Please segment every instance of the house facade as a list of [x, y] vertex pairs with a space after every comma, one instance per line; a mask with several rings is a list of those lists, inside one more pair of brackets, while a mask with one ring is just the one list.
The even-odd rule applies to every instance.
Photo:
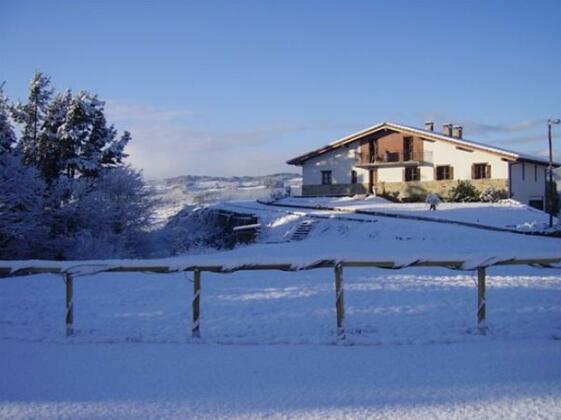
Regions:
[[441, 133], [434, 132], [434, 123], [426, 122], [423, 130], [394, 123], [385, 122], [338, 140], [325, 146], [290, 160], [288, 164], [301, 166], [303, 174], [302, 194], [308, 196], [328, 195], [337, 196], [360, 194], [395, 194], [402, 198], [425, 195], [430, 192], [446, 196], [458, 180], [468, 180], [480, 191], [489, 186], [505, 191], [508, 196], [524, 203], [543, 209], [545, 196], [547, 161], [464, 139], [462, 127], [445, 124]]

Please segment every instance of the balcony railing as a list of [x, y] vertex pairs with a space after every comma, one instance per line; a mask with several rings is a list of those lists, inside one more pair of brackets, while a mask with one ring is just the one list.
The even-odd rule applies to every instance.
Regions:
[[433, 159], [432, 152], [420, 152], [414, 151], [412, 152], [387, 152], [383, 154], [379, 155], [374, 155], [370, 156], [370, 159], [361, 159], [360, 164], [367, 165], [381, 165], [388, 164], [411, 163], [411, 164], [418, 163], [432, 163]]

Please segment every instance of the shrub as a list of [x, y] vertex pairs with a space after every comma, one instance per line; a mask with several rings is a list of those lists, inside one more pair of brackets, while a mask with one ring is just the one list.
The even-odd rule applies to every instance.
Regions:
[[465, 180], [459, 180], [455, 187], [450, 190], [449, 201], [454, 202], [477, 202], [480, 197], [480, 193], [469, 181]]
[[479, 196], [479, 200], [483, 202], [497, 202], [500, 200], [505, 199], [509, 196], [506, 191], [501, 189], [497, 189], [493, 187], [489, 186], [482, 191]]
[[426, 198], [426, 194], [411, 194], [406, 196], [401, 199], [401, 202], [406, 203], [417, 203], [421, 202], [421, 203], [425, 202]]
[[385, 199], [391, 202], [397, 203], [402, 201], [399, 198], [399, 192], [397, 191], [391, 192], [387, 192], [385, 191], [380, 194], [377, 194], [377, 196]]

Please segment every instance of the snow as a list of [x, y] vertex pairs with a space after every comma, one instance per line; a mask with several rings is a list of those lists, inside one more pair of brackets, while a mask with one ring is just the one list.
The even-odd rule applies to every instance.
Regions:
[[180, 273], [157, 275], [134, 273], [109, 273], [75, 279], [75, 337], [64, 336], [64, 285], [59, 276], [41, 275], [1, 280], [0, 286], [0, 418], [284, 418], [288, 417], [323, 418], [477, 418], [559, 418], [561, 410], [561, 270], [505, 267], [492, 269], [488, 281], [488, 336], [475, 334], [476, 291], [473, 274], [440, 269], [408, 269], [396, 272], [377, 269], [345, 269], [346, 341], [335, 346], [335, 314], [332, 270], [323, 269], [303, 272], [242, 272], [226, 275], [202, 274], [201, 339], [190, 338], [190, 277]]
[[503, 200], [497, 203], [440, 203], [436, 212], [428, 212], [428, 203], [393, 203], [379, 197], [354, 196], [356, 197], [331, 197], [301, 198], [293, 197], [277, 200], [278, 204], [300, 205], [309, 206], [338, 208], [351, 211], [356, 210], [375, 211], [393, 214], [428, 217], [433, 219], [476, 223], [491, 226], [505, 228], [517, 228], [528, 231], [531, 226], [535, 230], [543, 230], [549, 221], [549, 215], [544, 212], [518, 202], [514, 200]]
[[[520, 266], [499, 266], [487, 268], [487, 336], [478, 335], [476, 319], [477, 291], [474, 267], [491, 265], [509, 258], [561, 258], [560, 239], [484, 230], [455, 225], [364, 215], [338, 211], [276, 208], [250, 201], [223, 203], [218, 207], [258, 215], [261, 233], [257, 243], [232, 249], [150, 260], [52, 261], [0, 261], [0, 267], [20, 268], [33, 266], [54, 267], [74, 273], [74, 336], [65, 336], [65, 285], [60, 275], [46, 274], [0, 279], [0, 418], [343, 418], [560, 418], [561, 407], [561, 268], [540, 269]], [[247, 264], [290, 264], [295, 268], [306, 268], [324, 259], [394, 261], [403, 268], [422, 260], [463, 260], [463, 270], [411, 267], [398, 270], [344, 268], [346, 340], [337, 342], [333, 268], [291, 272], [271, 271], [240, 271], [227, 274], [202, 273], [200, 338], [191, 338], [192, 272], [162, 274], [100, 272], [114, 267], [170, 266], [172, 271], [197, 266], [220, 265], [233, 271]], [[539, 222], [540, 214], [513, 203], [480, 207], [485, 223]], [[372, 208], [377, 206], [414, 214], [423, 210], [397, 206], [378, 199], [322, 199], [313, 202]], [[479, 212], [475, 207], [461, 205], [436, 213], [464, 219]], [[305, 239], [293, 242], [290, 235], [302, 222], [315, 221]]]
[[[0, 261], [0, 268], [9, 267], [14, 270], [32, 266], [57, 267], [77, 273], [95, 272], [120, 267], [146, 267], [163, 266], [170, 267], [170, 271], [187, 269], [197, 266], [221, 266], [233, 271], [245, 265], [268, 264], [284, 264], [299, 268], [307, 268], [323, 260], [350, 261], [393, 261], [396, 266], [408, 266], [420, 261], [465, 261], [464, 268], [471, 269], [479, 265], [486, 266], [509, 259], [561, 259], [561, 241], [557, 238], [522, 235], [517, 233], [489, 231], [451, 224], [437, 224], [425, 221], [399, 219], [326, 210], [290, 209], [269, 206], [250, 201], [220, 203], [217, 208], [258, 215], [261, 232], [257, 243], [246, 246], [239, 246], [232, 250], [210, 251], [168, 258], [136, 260], [132, 259], [84, 261]], [[450, 208], [450, 214], [465, 220], [479, 212], [487, 217], [486, 222], [509, 223], [518, 220], [545, 217], [543, 212], [535, 212], [525, 206], [486, 205]], [[304, 240], [291, 242], [291, 235], [301, 223], [309, 220], [316, 221], [313, 228]], [[365, 200], [370, 207], [378, 205], [395, 208], [390, 204], [376, 200]], [[340, 200], [355, 206], [363, 205], [360, 201]], [[438, 211], [429, 213], [447, 214], [438, 207]]]

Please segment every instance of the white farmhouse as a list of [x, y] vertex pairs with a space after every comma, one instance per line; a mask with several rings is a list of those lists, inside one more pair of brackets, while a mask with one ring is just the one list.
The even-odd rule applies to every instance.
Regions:
[[384, 122], [338, 140], [323, 147], [290, 160], [288, 164], [302, 166], [303, 172], [302, 194], [308, 196], [328, 195], [337, 196], [360, 194], [398, 194], [402, 198], [426, 195], [429, 191], [445, 197], [458, 180], [468, 180], [481, 191], [489, 186], [505, 191], [508, 196], [543, 210], [546, 184], [547, 160], [464, 139], [462, 135], [462, 127], [445, 123], [442, 133], [435, 133], [433, 122], [426, 122], [424, 130], [388, 122]]

